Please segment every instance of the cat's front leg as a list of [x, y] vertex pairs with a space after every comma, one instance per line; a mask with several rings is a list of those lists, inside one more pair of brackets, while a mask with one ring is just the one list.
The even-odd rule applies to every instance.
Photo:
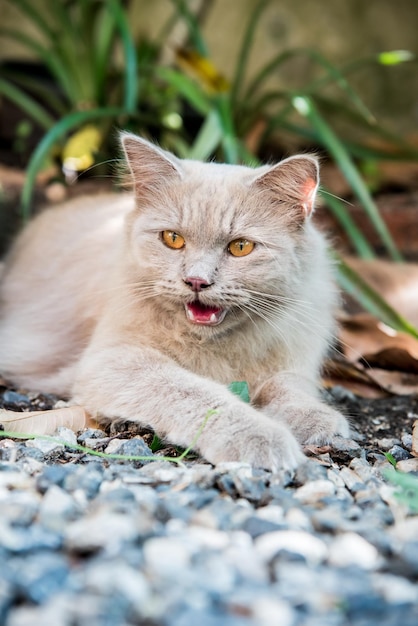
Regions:
[[[304, 460], [303, 453], [287, 425], [273, 420], [261, 412], [243, 402], [222, 385], [183, 369], [173, 361], [152, 348], [124, 345], [87, 350], [80, 363], [73, 391], [74, 400], [100, 419], [124, 418], [152, 426], [160, 436], [185, 447], [191, 445], [213, 464], [224, 461], [237, 461], [248, 462], [254, 466], [274, 470], [282, 468], [293, 469]], [[200, 430], [208, 414], [210, 415], [200, 434]]]
[[263, 412], [272, 418], [286, 423], [298, 441], [302, 444], [322, 444], [329, 443], [334, 435], [349, 436], [349, 426], [345, 417], [338, 411], [319, 400], [317, 387], [310, 381], [292, 372], [282, 372], [269, 379], [256, 390], [253, 400], [254, 405], [261, 408]]

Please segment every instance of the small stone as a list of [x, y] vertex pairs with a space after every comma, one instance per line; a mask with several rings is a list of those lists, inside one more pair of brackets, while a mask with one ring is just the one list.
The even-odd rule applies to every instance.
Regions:
[[1, 497], [0, 495], [0, 507], [2, 520], [7, 520], [8, 524], [18, 527], [26, 527], [33, 522], [38, 512], [40, 501], [39, 495], [37, 492], [29, 491], [20, 491], [19, 490], [10, 492]]
[[327, 471], [326, 467], [319, 463], [313, 460], [307, 460], [307, 461], [298, 466], [295, 475], [295, 483], [299, 485], [303, 485], [309, 482], [319, 480], [327, 479]]
[[398, 461], [396, 465], [396, 469], [402, 472], [408, 473], [413, 472], [418, 472], [418, 457], [413, 457], [415, 458], [409, 458], [405, 460]]
[[346, 486], [350, 491], [350, 492], [355, 493], [365, 488], [365, 486], [360, 477], [356, 472], [348, 468], [343, 466], [340, 470], [340, 475]]
[[277, 598], [266, 595], [256, 598], [252, 604], [252, 617], [258, 626], [294, 626], [296, 623], [296, 617], [295, 612], [289, 604]]
[[282, 530], [286, 528], [285, 524], [277, 524], [273, 522], [266, 520], [254, 515], [246, 519], [242, 527], [245, 532], [246, 532], [254, 539], [261, 535], [278, 530]]
[[328, 550], [326, 544], [322, 540], [307, 532], [296, 530], [284, 530], [264, 534], [255, 540], [255, 547], [260, 556], [265, 562], [269, 562], [281, 552], [291, 553], [302, 556], [311, 566], [316, 566], [327, 558]]
[[[17, 404], [23, 406], [29, 406], [30, 402], [29, 398], [25, 395], [11, 390], [7, 390], [2, 393], [2, 398], [5, 404]], [[1, 418], [1, 412], [0, 415]]]
[[377, 440], [376, 443], [377, 447], [381, 450], [385, 452], [389, 451], [393, 446], [402, 444], [401, 443], [401, 442], [398, 438], [390, 437], [385, 437], [387, 438], [382, 438]]
[[[114, 454], [130, 456], [145, 457], [153, 457], [154, 455], [148, 446], [140, 436], [136, 436], [131, 439], [122, 439], [116, 438], [110, 441], [105, 450], [106, 454]], [[127, 460], [126, 462], [132, 463], [132, 460]], [[121, 460], [122, 463], [126, 461]]]
[[323, 499], [335, 495], [335, 485], [329, 480], [313, 480], [296, 489], [294, 496], [299, 502], [306, 504], [313, 504]]
[[189, 568], [192, 553], [195, 552], [195, 547], [185, 540], [174, 537], [155, 537], [148, 540], [143, 547], [145, 563], [150, 568], [154, 575], [158, 575], [169, 579], [176, 579], [180, 573]]
[[48, 455], [54, 452], [58, 452], [64, 450], [64, 445], [56, 440], [47, 440], [39, 438], [35, 438], [37, 439], [30, 440], [26, 442], [26, 446], [35, 448], [41, 451], [44, 455]]
[[105, 512], [98, 511], [94, 514], [83, 518], [72, 523], [68, 524], [64, 532], [64, 538], [65, 544], [69, 550], [82, 553], [94, 552], [104, 548], [108, 550], [114, 550], [119, 548], [122, 544], [133, 541], [138, 537], [138, 532], [135, 521], [132, 517], [121, 514], [104, 511]]
[[70, 445], [75, 445], [77, 444], [77, 440], [76, 433], [72, 430], [66, 427], [62, 426], [58, 428], [57, 433], [57, 438]]
[[369, 570], [376, 569], [381, 564], [382, 560], [376, 548], [357, 533], [348, 532], [339, 536], [334, 540], [329, 548], [329, 561], [333, 566], [342, 567], [357, 566], [363, 569]]
[[91, 439], [103, 439], [107, 438], [105, 432], [99, 429], [87, 428], [89, 429], [84, 430], [78, 437], [78, 442], [83, 445], [88, 445], [86, 442]]
[[111, 562], [93, 561], [86, 570], [83, 576], [83, 585], [86, 589], [107, 597], [117, 596], [125, 598], [129, 603], [130, 609], [140, 616], [142, 613], [143, 605], [146, 601], [150, 593], [149, 585], [146, 578], [142, 572], [136, 570], [120, 559]]
[[365, 458], [355, 458], [350, 461], [349, 467], [356, 472], [356, 473], [360, 478], [362, 482], [366, 483], [371, 480], [376, 481], [375, 473], [372, 467]]
[[106, 454], [119, 454], [120, 452], [121, 447], [123, 443], [129, 441], [117, 438], [113, 438], [109, 443], [106, 448], [105, 451]]
[[76, 515], [77, 507], [71, 495], [56, 485], [52, 485], [46, 493], [39, 508], [39, 521], [43, 527], [56, 531], [62, 531], [68, 521], [74, 519]]
[[363, 452], [363, 448], [353, 439], [345, 438], [340, 436], [336, 436], [332, 438], [331, 447], [334, 452], [342, 453], [352, 458], [361, 456]]
[[412, 604], [416, 605], [418, 602], [418, 589], [416, 584], [400, 576], [396, 576], [388, 573], [382, 574], [375, 574], [372, 580], [373, 582], [373, 586], [380, 595], [382, 595], [385, 601], [391, 604], [399, 605], [408, 604]]
[[412, 435], [408, 433], [404, 433], [401, 438], [402, 444], [404, 448], [411, 452], [412, 448]]
[[17, 558], [11, 561], [11, 567], [15, 573], [15, 581], [22, 596], [36, 603], [43, 603], [58, 592], [64, 585], [69, 574], [69, 567], [64, 557], [56, 553], [38, 551], [37, 554], [27, 555], [23, 558]]
[[398, 445], [394, 445], [389, 451], [389, 455], [390, 454], [393, 456], [396, 461], [402, 461], [410, 458], [410, 455], [408, 451], [404, 448]]
[[5, 524], [1, 525], [0, 530], [1, 546], [10, 552], [17, 554], [28, 553], [37, 550], [48, 549], [52, 550], [60, 548], [62, 543], [62, 539], [60, 535], [45, 530], [38, 524], [34, 523], [27, 528], [12, 527]]

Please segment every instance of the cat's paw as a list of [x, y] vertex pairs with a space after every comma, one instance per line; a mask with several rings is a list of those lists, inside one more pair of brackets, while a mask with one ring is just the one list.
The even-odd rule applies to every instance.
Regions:
[[306, 460], [296, 439], [285, 424], [274, 422], [262, 415], [257, 415], [257, 419], [249, 423], [244, 420], [235, 426], [233, 434], [229, 436], [222, 436], [205, 444], [200, 446], [201, 453], [213, 464], [226, 461], [236, 461], [248, 463], [255, 467], [266, 469], [274, 472], [282, 469], [291, 470], [295, 469], [298, 465]]
[[324, 404], [318, 402], [310, 406], [299, 406], [295, 405], [286, 407], [285, 421], [300, 444], [305, 445], [313, 444], [318, 445], [323, 445], [331, 442], [333, 437], [337, 435], [348, 437], [350, 432], [349, 425], [346, 418], [338, 411]]

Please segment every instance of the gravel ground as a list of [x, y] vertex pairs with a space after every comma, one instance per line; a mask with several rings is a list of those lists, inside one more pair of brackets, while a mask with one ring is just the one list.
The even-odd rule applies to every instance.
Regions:
[[[26, 441], [0, 439], [0, 622], [6, 626], [341, 626], [418, 626], [418, 516], [407, 512], [382, 474], [390, 466], [382, 451], [389, 451], [399, 461], [410, 459], [412, 423], [418, 418], [418, 400], [404, 397], [365, 401], [335, 387], [333, 397], [343, 404], [356, 432], [352, 440], [338, 439], [332, 447], [314, 451], [294, 475], [254, 470], [244, 464], [225, 464], [214, 467], [196, 458], [179, 466], [165, 461], [131, 462], [102, 459], [41, 439]], [[78, 442], [95, 450], [149, 456], [152, 434], [122, 423], [107, 432], [90, 429], [78, 435]], [[0, 393], [0, 406], [17, 409], [40, 409], [53, 406], [54, 398], [37, 395], [21, 395], [7, 388]], [[76, 443], [76, 434], [63, 428], [59, 436], [69, 443]], [[169, 447], [163, 454], [176, 453]]]

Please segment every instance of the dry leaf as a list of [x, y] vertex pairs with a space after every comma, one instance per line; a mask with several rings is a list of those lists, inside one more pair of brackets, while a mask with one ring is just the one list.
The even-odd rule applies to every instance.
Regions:
[[418, 263], [397, 263], [380, 259], [366, 260], [344, 255], [344, 261], [364, 279], [372, 287], [397, 311], [410, 322], [418, 327]]
[[338, 358], [340, 359], [327, 360], [325, 367], [325, 372], [322, 380], [325, 387], [328, 388], [338, 385], [342, 386], [359, 396], [370, 399], [382, 398], [388, 396], [388, 392], [383, 389], [378, 382], [371, 378], [363, 366]]
[[87, 427], [97, 427], [97, 423], [90, 417], [83, 407], [79, 406], [74, 406], [44, 411], [20, 412], [6, 410], [0, 410], [0, 422], [7, 431], [41, 435], [51, 435], [55, 433], [58, 428], [64, 426], [76, 432]]

